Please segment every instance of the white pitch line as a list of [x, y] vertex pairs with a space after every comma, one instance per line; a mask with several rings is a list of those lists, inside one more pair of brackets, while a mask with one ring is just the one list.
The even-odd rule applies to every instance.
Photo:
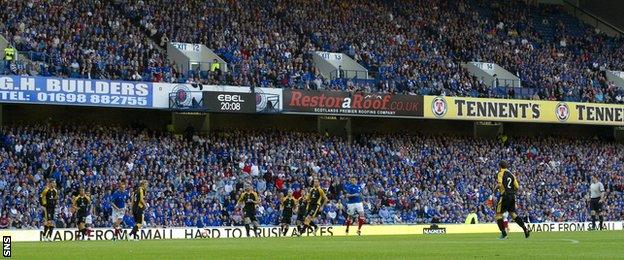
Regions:
[[568, 241], [574, 244], [578, 244], [580, 242], [578, 240], [568, 239], [563, 239], [561, 240]]

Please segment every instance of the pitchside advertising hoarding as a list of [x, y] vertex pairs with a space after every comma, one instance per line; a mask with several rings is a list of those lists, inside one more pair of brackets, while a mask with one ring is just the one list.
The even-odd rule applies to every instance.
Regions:
[[414, 117], [419, 118], [423, 117], [423, 97], [414, 95], [373, 94], [330, 91], [285, 90], [283, 94], [284, 99], [283, 110], [286, 113], [319, 114], [322, 115], [340, 115], [394, 117]]
[[[497, 225], [493, 223], [486, 224], [438, 224], [437, 228], [429, 225], [365, 225], [362, 230], [362, 235], [436, 235], [478, 233], [499, 233]], [[156, 240], [171, 239], [196, 239], [247, 238], [244, 227], [228, 227], [184, 228], [145, 228], [139, 231], [140, 239]], [[590, 222], [556, 222], [554, 223], [527, 223], [527, 227], [534, 232], [581, 232], [589, 230]], [[0, 230], [0, 236], [10, 236], [13, 242], [28, 241], [43, 241], [42, 230]], [[260, 227], [258, 237], [293, 237], [298, 235], [294, 227], [289, 228], [285, 236], [280, 231], [280, 227], [274, 226]], [[309, 232], [302, 234], [302, 236], [345, 236], [345, 226], [322, 226], [316, 234]], [[52, 236], [55, 241], [67, 241], [76, 240], [79, 233], [76, 229], [55, 229]], [[112, 240], [113, 234], [112, 229], [96, 228], [86, 240]], [[623, 230], [623, 222], [619, 221], [605, 222], [605, 229], [610, 230]], [[510, 232], [523, 232], [518, 226], [510, 224]], [[122, 238], [126, 237], [130, 230], [126, 229], [122, 231]]]
[[536, 123], [560, 123], [583, 124], [610, 125], [624, 125], [624, 105], [549, 101], [531, 100], [498, 99], [431, 96], [424, 96], [424, 102], [425, 106], [424, 111], [424, 117], [434, 119], [472, 120], [487, 121], [506, 121]]

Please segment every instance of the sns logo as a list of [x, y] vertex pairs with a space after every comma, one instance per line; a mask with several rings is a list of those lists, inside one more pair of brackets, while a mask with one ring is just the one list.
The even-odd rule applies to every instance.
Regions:
[[11, 257], [11, 237], [9, 236], [3, 236], [3, 241], [2, 239], [3, 248], [2, 246], [3, 252], [3, 256], [6, 257]]
[[432, 110], [433, 114], [437, 117], [442, 117], [446, 114], [447, 110], [447, 103], [444, 97], [436, 97], [432, 102]]
[[570, 113], [568, 105], [565, 103], [562, 102], [557, 104], [555, 112], [557, 118], [560, 122], [564, 122], [567, 121], [570, 115]]

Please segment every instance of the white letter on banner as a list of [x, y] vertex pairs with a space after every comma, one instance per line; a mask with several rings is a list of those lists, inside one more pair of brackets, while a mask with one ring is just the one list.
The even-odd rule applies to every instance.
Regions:
[[97, 81], [95, 86], [96, 88], [96, 93], [99, 94], [104, 94], [108, 93], [108, 83], [106, 82], [101, 81]]
[[111, 82], [110, 85], [110, 94], [117, 95], [121, 94], [120, 93], [120, 87], [121, 83], [119, 82]]
[[84, 80], [80, 80], [77, 82], [76, 91], [78, 93], [85, 93], [85, 89], [86, 81]]
[[49, 91], [57, 92], [61, 90], [61, 84], [60, 80], [56, 79], [48, 79], [46, 82], [46, 90]]
[[148, 86], [145, 84], [137, 84], [135, 85], [136, 91], [136, 95], [144, 96], [148, 96]]
[[13, 88], [13, 82], [12, 78], [8, 77], [0, 77], [0, 90], [12, 90]]
[[33, 91], [36, 89], [36, 85], [35, 78], [29, 77], [22, 77], [20, 80], [20, 90], [26, 90]]
[[132, 83], [123, 82], [121, 85], [121, 94], [123, 95], [127, 95], [134, 96], [134, 92], [133, 85]]
[[351, 98], [345, 98], [341, 106], [343, 108], [350, 108], [351, 106]]
[[62, 85], [62, 89], [63, 91], [68, 93], [72, 93], [76, 91], [76, 86], [77, 80], [65, 80]]
[[93, 87], [92, 83], [94, 82], [90, 80], [88, 80], [84, 82], [85, 86], [83, 92], [84, 93], [89, 93], [87, 94], [94, 93]]

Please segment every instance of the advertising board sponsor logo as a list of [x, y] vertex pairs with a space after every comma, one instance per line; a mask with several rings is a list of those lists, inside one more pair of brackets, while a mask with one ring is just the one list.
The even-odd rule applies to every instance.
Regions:
[[[225, 227], [221, 228], [208, 228], [186, 229], [184, 231], [184, 239], [203, 238], [241, 238], [246, 237], [246, 232], [244, 228], [240, 227]], [[251, 233], [251, 237], [292, 237], [300, 235], [295, 227], [291, 227], [285, 234], [281, 233], [281, 227], [261, 227], [256, 234]], [[309, 230], [302, 234], [302, 236], [334, 236], [334, 227], [330, 226], [323, 226], [325, 227], [320, 227], [316, 234]]]
[[[534, 232], [550, 232], [573, 231], [588, 231], [592, 229], [592, 223], [588, 222], [555, 222], [551, 223], [527, 223], [527, 228]], [[622, 226], [620, 226], [618, 222], [605, 222], [602, 227], [608, 230], [622, 230]]]
[[433, 114], [437, 117], [442, 117], [446, 114], [447, 110], [447, 104], [445, 99], [443, 98], [445, 97], [435, 97], [432, 102], [432, 110]]
[[206, 91], [202, 93], [204, 97], [203, 100], [204, 107], [210, 112], [227, 112], [250, 113], [256, 113], [256, 101], [254, 96], [250, 93], [224, 92]]
[[261, 88], [255, 88], [256, 106], [256, 111], [262, 113], [273, 113], [280, 112], [281, 99], [281, 95], [278, 93], [273, 93], [266, 91]]
[[624, 106], [620, 105], [597, 104], [585, 103], [575, 103], [574, 106], [577, 116], [575, 121], [578, 122], [598, 123], [615, 124], [620, 124], [624, 123]]
[[570, 116], [570, 111], [568, 105], [565, 103], [561, 102], [557, 104], [555, 112], [557, 119], [561, 122], [563, 122], [567, 121]]
[[245, 101], [240, 94], [234, 94], [225, 93], [221, 94], [218, 94], [217, 96], [217, 100], [221, 102], [235, 102], [244, 103]]
[[[139, 239], [144, 240], [184, 239], [210, 238], [214, 239], [219, 238], [242, 238], [247, 237], [246, 232], [244, 227], [209, 227], [205, 228], [161, 228], [163, 229], [153, 228], [141, 229], [138, 233]], [[281, 227], [275, 226], [269, 227], [261, 227], [257, 234], [251, 233], [251, 237], [281, 237], [285, 236], [290, 237], [300, 235], [295, 227], [289, 228], [285, 235], [281, 231]], [[62, 229], [53, 231], [52, 238], [55, 241], [69, 241], [82, 239], [79, 230]], [[98, 229], [94, 230], [91, 234], [86, 237], [86, 240], [113, 240], [113, 230], [109, 229]], [[319, 228], [316, 234], [310, 231], [306, 231], [302, 236], [334, 236], [334, 227], [330, 226], [324, 226]], [[121, 239], [126, 239], [130, 230], [122, 230]], [[38, 240], [43, 242], [43, 232], [40, 230]]]
[[539, 104], [535, 104], [530, 102], [511, 102], [504, 100], [468, 100], [456, 98], [452, 104], [457, 108], [457, 114], [454, 116], [461, 117], [488, 118], [510, 118], [533, 119], [538, 119], [541, 113]]
[[71, 105], [78, 105], [112, 107], [147, 108], [152, 108], [153, 87], [151, 83], [101, 80], [79, 79], [69, 79], [49, 77], [9, 76], [0, 76], [0, 102], [19, 103], [46, 104]]
[[323, 91], [284, 90], [284, 111], [289, 112], [295, 112], [325, 114], [348, 115], [388, 116], [423, 117], [423, 101], [422, 96], [408, 95], [375, 94]]
[[174, 99], [175, 97], [175, 101], [180, 106], [184, 107], [191, 106], [192, 99], [190, 93], [189, 94], [190, 89], [186, 85], [180, 84], [181, 85], [176, 85], [173, 90], [175, 94]]
[[431, 104], [431, 109], [425, 109], [424, 118], [445, 119], [455, 119], [485, 121], [503, 121], [526, 122], [551, 123], [585, 124], [604, 125], [624, 125], [624, 105], [616, 104], [585, 103], [531, 100], [505, 99], [461, 97], [448, 97], [424, 96], [425, 103]]
[[435, 235], [446, 234], [446, 228], [442, 228], [437, 227], [433, 228], [423, 228], [423, 234], [428, 235]]
[[461, 119], [474, 120], [490, 120], [494, 121], [498, 120], [507, 121], [535, 121], [542, 118], [542, 114], [540, 103], [524, 100], [488, 99], [474, 98], [450, 97], [424, 96], [425, 102], [430, 102], [432, 108], [423, 115], [427, 118]]

